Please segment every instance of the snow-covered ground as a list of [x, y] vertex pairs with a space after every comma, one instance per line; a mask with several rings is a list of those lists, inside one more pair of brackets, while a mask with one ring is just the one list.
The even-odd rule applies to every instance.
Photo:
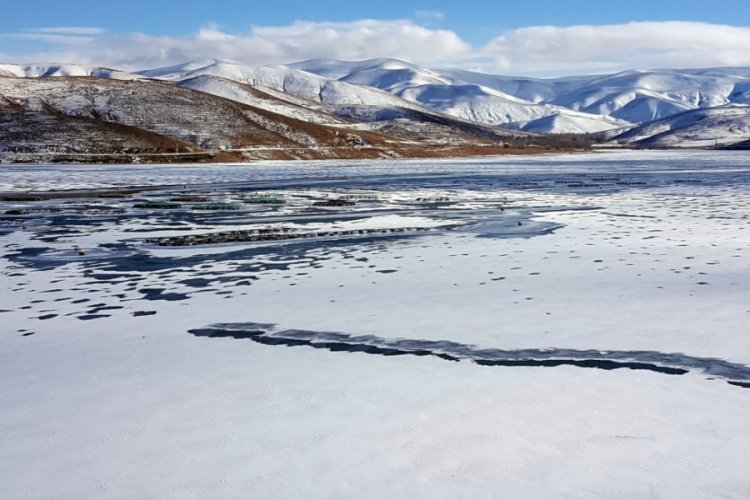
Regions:
[[[188, 202], [175, 211], [137, 209], [129, 198], [0, 202], [0, 230], [3, 238], [0, 356], [0, 498], [747, 498], [750, 494], [746, 465], [750, 441], [745, 415], [750, 411], [750, 306], [750, 169], [742, 152], [620, 152], [573, 155], [438, 161], [266, 163], [243, 166], [16, 166], [0, 170], [0, 192], [155, 185], [137, 199], [165, 199], [185, 190], [234, 204], [255, 190], [286, 199], [278, 206], [243, 205], [238, 212], [195, 212]], [[283, 226], [314, 230], [426, 228], [425, 232], [193, 247], [159, 247], [144, 240], [173, 235]], [[356, 199], [355, 207], [314, 207], [315, 199]]]

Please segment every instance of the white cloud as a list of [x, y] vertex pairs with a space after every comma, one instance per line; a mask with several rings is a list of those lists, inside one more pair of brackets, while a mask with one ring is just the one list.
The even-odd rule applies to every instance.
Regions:
[[426, 65], [463, 67], [508, 74], [565, 74], [600, 71], [613, 71], [634, 68], [731, 66], [750, 65], [750, 28], [690, 22], [641, 22], [604, 26], [542, 26], [517, 29], [498, 36], [481, 47], [472, 47], [451, 30], [431, 28], [410, 20], [360, 20], [349, 22], [296, 22], [286, 26], [255, 26], [246, 34], [228, 33], [210, 24], [189, 37], [155, 36], [141, 33], [114, 35], [98, 28], [84, 27], [55, 27], [0, 34], [0, 40], [30, 40], [48, 43], [49, 51], [2, 57], [8, 62], [72, 62], [102, 65], [125, 69], [140, 69], [210, 58], [232, 59], [248, 64], [283, 64], [311, 58], [332, 58], [350, 60], [391, 57]]
[[106, 32], [104, 29], [95, 27], [82, 27], [52, 27], [32, 29], [27, 29], [22, 31], [29, 33], [63, 34], [72, 35], [100, 35]]
[[16, 40], [41, 42], [53, 45], [80, 45], [87, 44], [95, 40], [96, 37], [105, 34], [105, 30], [99, 28], [89, 27], [47, 27], [49, 28], [28, 29], [15, 33], [8, 33], [0, 34], [0, 40]]
[[615, 25], [558, 27], [552, 26], [531, 27], [514, 30], [490, 41], [481, 51], [486, 57], [491, 58], [495, 70], [520, 72], [572, 72], [627, 69], [632, 68], [733, 66], [750, 65], [750, 28], [692, 22], [674, 22], [637, 22]]
[[452, 31], [426, 28], [408, 20], [360, 20], [351, 22], [298, 22], [285, 26], [254, 26], [247, 35], [227, 34], [215, 26], [206, 26], [192, 36], [178, 37], [156, 36], [138, 33], [124, 36], [104, 35], [88, 39], [85, 45], [67, 51], [64, 46], [72, 43], [62, 35], [47, 33], [20, 33], [3, 35], [7, 37], [43, 40], [59, 46], [48, 52], [23, 55], [25, 61], [72, 62], [98, 64], [127, 69], [139, 69], [200, 59], [215, 58], [233, 59], [248, 64], [283, 64], [311, 58], [333, 58], [353, 60], [381, 57], [390, 57], [429, 64], [440, 62], [460, 60], [470, 54], [473, 49]]

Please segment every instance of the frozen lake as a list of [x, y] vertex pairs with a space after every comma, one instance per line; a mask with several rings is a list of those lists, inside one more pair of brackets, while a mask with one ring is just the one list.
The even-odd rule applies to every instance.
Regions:
[[745, 417], [750, 409], [750, 162], [743, 152], [606, 152], [602, 153], [431, 161], [313, 162], [170, 166], [4, 166], [0, 171], [0, 235], [3, 244], [0, 355], [0, 498], [458, 498], [748, 498], [750, 487], [745, 465], [750, 443]]

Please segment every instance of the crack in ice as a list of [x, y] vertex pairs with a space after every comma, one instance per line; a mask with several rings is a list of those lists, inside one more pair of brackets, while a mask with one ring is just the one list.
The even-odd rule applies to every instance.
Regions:
[[274, 323], [221, 323], [188, 331], [197, 337], [220, 337], [251, 340], [264, 345], [287, 346], [305, 346], [337, 352], [355, 352], [388, 356], [408, 355], [413, 356], [431, 356], [450, 361], [468, 360], [482, 366], [509, 366], [544, 367], [571, 366], [609, 370], [620, 369], [643, 370], [672, 375], [682, 375], [696, 370], [712, 378], [720, 378], [737, 387], [750, 388], [750, 367], [716, 358], [696, 357], [678, 353], [665, 353], [657, 351], [611, 351], [564, 349], [528, 349], [508, 350], [478, 347], [446, 340], [389, 339], [371, 335], [358, 336], [337, 332], [323, 332], [293, 329], [279, 330]]

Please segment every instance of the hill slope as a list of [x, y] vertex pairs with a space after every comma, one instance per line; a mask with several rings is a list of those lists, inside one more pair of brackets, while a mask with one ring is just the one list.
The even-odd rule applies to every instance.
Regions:
[[613, 138], [611, 142], [657, 148], [734, 146], [750, 140], [750, 106], [732, 105], [693, 110], [642, 125], [617, 136]]
[[0, 65], [0, 122], [6, 125], [0, 131], [1, 152], [66, 151], [70, 154], [97, 154], [101, 151], [215, 155], [220, 153], [238, 158], [345, 157], [429, 154], [429, 150], [492, 148], [581, 146], [584, 142], [555, 134], [596, 134], [639, 147], [711, 147], [746, 143], [747, 109], [750, 104], [750, 68], [629, 71], [616, 74], [545, 79], [509, 77], [452, 69], [427, 68], [390, 58], [361, 61], [310, 60], [286, 66], [251, 67], [232, 61], [211, 59], [133, 73], [86, 65]]
[[[0, 154], [7, 159], [35, 159], [28, 155], [81, 155], [79, 159], [94, 161], [95, 155], [124, 156], [123, 162], [134, 155], [168, 155], [164, 161], [180, 161], [179, 155], [203, 154], [208, 159], [238, 160], [256, 158], [347, 158], [439, 154], [500, 151], [512, 144], [521, 146], [530, 142], [527, 135], [505, 132], [413, 109], [362, 105], [364, 112], [356, 106], [342, 113], [365, 113], [369, 123], [355, 122], [323, 111], [327, 106], [264, 88], [257, 88], [216, 77], [199, 76], [175, 84], [148, 79], [118, 80], [85, 77], [0, 78]], [[373, 109], [379, 109], [390, 116], [373, 116]]]

